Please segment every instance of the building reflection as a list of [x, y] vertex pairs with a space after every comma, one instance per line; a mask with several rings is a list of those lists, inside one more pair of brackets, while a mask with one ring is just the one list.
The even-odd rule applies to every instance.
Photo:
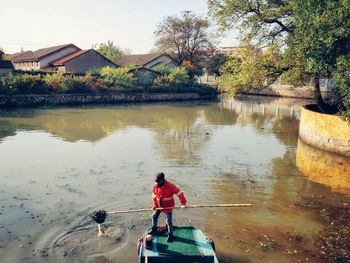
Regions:
[[299, 139], [298, 141], [296, 159], [296, 164], [299, 169], [305, 178], [318, 183], [325, 185], [330, 188], [334, 191], [340, 193], [350, 196], [350, 158], [348, 158], [330, 153], [311, 146], [305, 143]]

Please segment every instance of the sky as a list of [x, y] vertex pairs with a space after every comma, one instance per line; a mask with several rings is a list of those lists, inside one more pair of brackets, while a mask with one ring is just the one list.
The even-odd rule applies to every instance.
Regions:
[[[7, 53], [13, 53], [22, 50], [35, 50], [40, 48], [70, 43], [74, 44], [83, 49], [91, 48], [93, 44], [106, 42], [110, 40], [123, 49], [129, 48], [133, 54], [148, 53], [154, 46], [154, 32], [157, 26], [166, 16], [179, 15], [181, 11], [188, 10], [192, 11], [198, 15], [207, 15], [207, 0], [0, 0], [0, 47]], [[217, 40], [217, 46], [232, 46], [234, 42], [233, 37], [226, 37]]]

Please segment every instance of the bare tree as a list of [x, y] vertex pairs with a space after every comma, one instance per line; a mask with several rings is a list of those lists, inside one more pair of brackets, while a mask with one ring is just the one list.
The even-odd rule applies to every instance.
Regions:
[[209, 23], [207, 19], [196, 15], [190, 11], [183, 11], [180, 16], [168, 16], [158, 25], [155, 32], [157, 49], [171, 54], [176, 56], [177, 60], [181, 63], [188, 61], [197, 68], [202, 68], [204, 63], [204, 58], [208, 51], [212, 50], [212, 46], [209, 35]]

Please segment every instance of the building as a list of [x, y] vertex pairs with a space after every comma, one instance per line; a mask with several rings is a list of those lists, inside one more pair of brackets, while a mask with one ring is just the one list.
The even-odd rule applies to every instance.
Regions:
[[61, 70], [67, 73], [84, 73], [92, 69], [108, 66], [113, 67], [117, 67], [117, 65], [98, 52], [92, 49], [86, 50], [82, 50], [78, 47], [72, 44], [63, 45], [40, 49], [35, 51], [26, 51], [18, 53], [12, 55], [11, 59], [16, 70], [20, 70], [29, 71], [33, 70], [50, 71], [54, 71]]
[[80, 50], [51, 63], [51, 67], [55, 69], [55, 70], [59, 70], [65, 73], [85, 73], [93, 69], [109, 66], [110, 67], [118, 67], [117, 65], [101, 54], [95, 50], [91, 49], [87, 50]]
[[137, 78], [139, 86], [140, 85], [151, 85], [156, 78], [160, 75], [160, 73], [151, 69], [147, 68], [140, 66], [142, 67], [131, 68], [129, 71], [129, 73], [133, 73], [133, 75]]
[[120, 56], [115, 63], [121, 66], [135, 66], [147, 68], [153, 68], [159, 65], [165, 65], [173, 67], [175, 67], [179, 65], [179, 63], [174, 59], [170, 56], [164, 53], [163, 54], [158, 53], [154, 54], [144, 54], [130, 55], [126, 55]]
[[12, 72], [14, 68], [12, 63], [11, 61], [4, 52], [0, 50], [0, 76], [3, 75], [8, 74], [6, 73]]
[[13, 63], [16, 70], [43, 70], [51, 68], [51, 63], [56, 61], [71, 54], [80, 50], [82, 50], [76, 46], [72, 44], [67, 44], [63, 45], [46, 48], [35, 50], [37, 51], [26, 51], [14, 54], [13, 54], [11, 59]]

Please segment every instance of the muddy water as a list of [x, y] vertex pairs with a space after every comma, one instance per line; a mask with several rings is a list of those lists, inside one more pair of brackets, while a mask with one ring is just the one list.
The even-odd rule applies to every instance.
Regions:
[[[215, 241], [219, 260], [225, 262], [320, 262], [313, 254], [316, 250], [314, 242], [325, 226], [317, 213], [296, 206], [305, 198], [317, 197], [333, 205], [345, 205], [350, 202], [350, 162], [309, 147], [298, 141], [298, 133], [300, 106], [306, 101], [282, 100], [252, 97], [209, 103], [135, 105], [0, 111], [0, 262], [137, 262], [136, 240], [150, 224], [150, 213], [128, 214], [108, 217], [103, 229], [106, 234], [102, 237], [97, 237], [97, 226], [89, 216], [95, 209], [120, 210], [151, 206], [150, 191], [154, 173], [164, 171], [168, 179], [176, 183], [185, 191], [190, 204], [235, 203], [253, 203], [253, 208], [206, 209], [175, 211], [174, 220], [176, 225], [193, 225], [199, 227]], [[323, 172], [327, 175], [327, 180], [321, 177]]]

